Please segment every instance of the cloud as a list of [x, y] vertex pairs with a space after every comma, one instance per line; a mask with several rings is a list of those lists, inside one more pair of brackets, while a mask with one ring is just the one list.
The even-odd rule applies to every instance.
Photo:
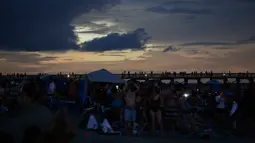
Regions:
[[165, 53], [170, 51], [175, 52], [175, 51], [179, 51], [180, 49], [174, 46], [170, 46], [166, 48], [161, 52]]
[[109, 33], [110, 29], [111, 28], [101, 28], [97, 29], [90, 30], [84, 31], [80, 31], [76, 33], [86, 34], [84, 33], [90, 33], [101, 34], [105, 34]]
[[189, 1], [185, 0], [184, 1], [182, 0], [170, 0], [172, 1], [167, 1], [162, 4], [163, 5], [178, 6], [182, 6], [186, 5], [187, 7], [187, 5], [192, 6], [192, 5], [194, 6], [201, 5], [199, 6], [204, 6], [208, 4], [213, 5], [217, 5], [223, 2], [220, 0], [205, 0], [207, 1], [199, 0], [187, 0]]
[[213, 12], [211, 10], [207, 9], [200, 9], [184, 8], [171, 8], [169, 9], [162, 6], [156, 6], [154, 7], [148, 8], [147, 11], [152, 12], [164, 14], [177, 14], [192, 15], [204, 15], [213, 14]]
[[126, 55], [118, 54], [107, 54], [103, 53], [99, 55], [102, 56], [112, 56], [121, 57]]
[[189, 55], [194, 55], [198, 54], [203, 55], [207, 55], [210, 53], [207, 51], [203, 51], [199, 49], [185, 49], [184, 52]]
[[89, 34], [93, 33], [94, 34], [104, 34], [104, 35], [109, 33], [113, 31], [120, 32], [119, 27], [117, 24], [117, 23], [112, 22], [108, 21], [96, 21], [92, 22], [84, 21], [85, 22], [81, 24], [81, 23], [83, 20], [83, 18], [80, 19], [82, 20], [75, 20], [74, 24], [75, 26], [75, 33], [80, 34]]
[[210, 3], [212, 2], [208, 2], [194, 1], [179, 1], [176, 0], [172, 1], [167, 1], [162, 3], [162, 4], [148, 8], [147, 11], [152, 12], [166, 14], [175, 14], [192, 15], [202, 15], [215, 14], [211, 10], [207, 8], [206, 4]]
[[8, 62], [17, 63], [26, 63], [39, 64], [40, 62], [49, 61], [55, 60], [58, 57], [46, 56], [41, 56], [40, 54], [34, 53], [28, 53], [12, 52], [1, 52], [0, 55], [1, 59], [0, 60]]
[[162, 3], [161, 5], [164, 6], [182, 6], [187, 5], [191, 6], [194, 5], [198, 5], [203, 4], [199, 1], [186, 1], [178, 0], [175, 0], [171, 1], [167, 1]]
[[83, 43], [82, 46], [81, 50], [85, 51], [98, 52], [110, 51], [119, 50], [125, 50], [129, 49], [134, 50], [140, 50], [145, 48], [145, 44], [147, 43], [150, 38], [147, 32], [143, 28], [139, 28], [135, 30], [135, 31], [124, 34], [113, 33], [108, 35], [105, 37], [93, 39], [93, 40]]
[[18, 51], [63, 51], [73, 49], [78, 49], [77, 41], [77, 37], [73, 31], [74, 27], [71, 24], [72, 20], [77, 17], [84, 13], [87, 13], [94, 9], [97, 10], [101, 10], [109, 7], [108, 5], [112, 6], [119, 3], [120, 0], [43, 0], [39, 1], [29, 0], [22, 1], [18, 0], [2, 0], [0, 6], [1, 12], [0, 17], [1, 21], [0, 26], [0, 44], [1, 50]]
[[255, 0], [236, 0], [239, 2], [244, 2], [255, 3]]
[[232, 45], [235, 43], [231, 43], [219, 42], [192, 42], [190, 43], [185, 43], [181, 45], [184, 46], [221, 46]]
[[241, 40], [234, 42], [194, 42], [181, 44], [181, 46], [229, 46], [234, 45], [232, 46], [247, 44], [255, 43], [255, 36], [252, 36], [246, 39], [242, 40]]
[[236, 42], [236, 44], [246, 44], [255, 43], [255, 36], [252, 36], [247, 39], [241, 40]]

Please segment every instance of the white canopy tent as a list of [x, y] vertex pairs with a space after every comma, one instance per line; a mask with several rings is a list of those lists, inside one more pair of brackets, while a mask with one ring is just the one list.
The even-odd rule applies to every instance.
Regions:
[[125, 80], [122, 79], [116, 75], [110, 72], [105, 69], [100, 69], [102, 70], [98, 70], [93, 72], [88, 73], [88, 75], [87, 76], [89, 81], [94, 82], [101, 82], [108, 83], [123, 84], [125, 83]]
[[93, 94], [88, 92], [90, 88], [88, 87], [89, 85], [89, 81], [92, 82], [112, 83], [115, 84], [125, 84], [125, 80], [122, 79], [116, 75], [104, 69], [103, 69], [88, 73], [84, 78], [80, 80], [80, 86], [81, 84], [79, 91], [80, 100], [84, 103], [85, 103], [87, 97], [91, 97], [90, 96], [89, 94]]

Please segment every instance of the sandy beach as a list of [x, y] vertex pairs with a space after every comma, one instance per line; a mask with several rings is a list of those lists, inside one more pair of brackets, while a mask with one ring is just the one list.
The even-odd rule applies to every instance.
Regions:
[[[79, 116], [74, 114], [69, 114], [71, 122], [77, 127], [77, 133], [76, 137], [72, 141], [72, 143], [97, 143], [101, 142], [108, 143], [120, 143], [118, 142], [124, 143], [137, 142], [142, 143], [167, 142], [177, 143], [184, 142], [194, 142], [198, 143], [203, 142], [221, 142], [230, 141], [233, 143], [242, 141], [245, 139], [236, 138], [232, 137], [224, 138], [213, 138], [209, 140], [204, 140], [193, 137], [190, 137], [178, 135], [170, 135], [163, 137], [158, 136], [152, 137], [148, 136], [144, 137], [130, 137], [113, 135], [109, 136], [105, 135], [100, 135], [95, 132], [88, 132], [87, 136], [84, 135], [86, 131], [78, 128], [79, 123], [83, 119]], [[36, 104], [26, 104], [21, 107], [16, 111], [7, 115], [0, 117], [0, 130], [10, 133], [14, 136], [16, 143], [20, 143], [23, 136], [24, 129], [30, 125], [35, 125], [39, 127], [43, 130], [43, 129], [47, 128], [48, 124], [53, 117], [54, 113], [44, 106]]]

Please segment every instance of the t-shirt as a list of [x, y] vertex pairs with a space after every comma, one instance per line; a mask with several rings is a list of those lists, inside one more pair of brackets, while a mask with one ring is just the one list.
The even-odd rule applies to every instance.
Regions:
[[216, 107], [216, 108], [223, 109], [225, 108], [225, 99], [220, 96], [216, 96], [215, 98], [216, 102], [218, 102], [217, 106]]
[[235, 102], [234, 102], [230, 111], [230, 116], [231, 116], [235, 113], [238, 108], [238, 104]]
[[111, 94], [111, 90], [109, 89], [107, 89], [107, 96], [110, 96]]
[[54, 82], [52, 82], [49, 84], [48, 93], [48, 94], [52, 94], [56, 91], [55, 90], [56, 87]]

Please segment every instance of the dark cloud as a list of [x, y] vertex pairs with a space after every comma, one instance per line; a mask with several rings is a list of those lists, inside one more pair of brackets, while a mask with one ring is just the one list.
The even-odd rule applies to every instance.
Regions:
[[53, 57], [49, 56], [43, 57], [36, 53], [28, 53], [12, 52], [3, 52], [1, 53], [0, 54], [1, 60], [14, 63], [26, 63], [39, 64], [40, 62], [47, 61], [51, 61], [56, 59], [56, 57]]
[[203, 15], [214, 14], [213, 11], [207, 8], [208, 4], [211, 4], [211, 1], [206, 2], [200, 1], [186, 1], [178, 0], [175, 0], [171, 1], [167, 1], [163, 3], [156, 6], [151, 7], [147, 9], [147, 11], [159, 13], [166, 14], [176, 14], [193, 15]]
[[161, 52], [165, 53], [170, 51], [175, 52], [175, 51], [179, 51], [180, 49], [174, 46], [170, 46], [166, 48]]
[[147, 11], [152, 12], [164, 14], [177, 14], [192, 15], [204, 15], [213, 14], [213, 12], [211, 10], [207, 9], [191, 8], [177, 8], [179, 7], [173, 8], [166, 8], [162, 6], [157, 6], [149, 8], [148, 7]]
[[123, 56], [128, 53], [130, 52], [126, 51], [115, 51], [107, 52], [107, 51], [103, 53], [99, 53], [99, 55], [109, 56], [113, 55], [111, 56], [118, 56], [122, 55]]
[[100, 10], [108, 8], [108, 5], [112, 6], [119, 3], [120, 0], [42, 0], [38, 1], [34, 0], [2, 0], [0, 6], [0, 32], [0, 44], [1, 50], [18, 51], [63, 51], [71, 49], [76, 49], [80, 48], [76, 45], [77, 37], [73, 31], [74, 27], [70, 25], [73, 19], [80, 15], [84, 13], [89, 12], [93, 9]]
[[112, 56], [121, 57], [126, 55], [120, 54], [109, 54], [103, 53], [99, 55], [102, 56]]
[[251, 2], [255, 3], [255, 0], [236, 0], [239, 2]]
[[246, 44], [255, 43], [255, 36], [252, 36], [247, 39], [237, 41], [236, 44]]
[[222, 46], [237, 45], [241, 45], [246, 44], [255, 43], [255, 36], [252, 36], [246, 39], [242, 40], [241, 40], [234, 42], [194, 42], [181, 44], [181, 46]]
[[194, 20], [196, 17], [196, 15], [188, 15], [187, 17], [186, 15], [186, 20]]
[[108, 35], [105, 37], [93, 39], [93, 40], [83, 43], [81, 48], [83, 51], [102, 52], [106, 51], [123, 50], [129, 49], [134, 50], [140, 50], [144, 48], [145, 48], [145, 44], [147, 43], [150, 38], [149, 36], [143, 28], [140, 28], [136, 30], [135, 31], [124, 34], [113, 33]]
[[194, 21], [197, 17], [197, 15], [187, 15], [185, 18], [184, 23], [190, 23]]
[[[170, 0], [172, 1], [167, 1], [162, 4], [163, 5], [178, 6], [209, 6], [222, 4], [225, 1], [219, 0], [205, 0], [207, 1], [203, 0]], [[228, 0], [224, 0], [226, 1]]]
[[184, 52], [189, 55], [203, 54], [208, 54], [210, 53], [206, 51], [202, 51], [198, 49], [185, 49]]
[[179, 0], [176, 0], [172, 1], [167, 1], [162, 4], [163, 5], [197, 5], [202, 3], [198, 1], [185, 1]]
[[225, 2], [229, 2], [234, 0], [224, 0], [226, 1], [218, 0], [169, 0], [171, 1], [167, 1], [161, 4], [162, 5], [178, 6], [210, 6], [208, 7], [218, 5], [223, 3]]
[[189, 43], [185, 43], [181, 45], [184, 46], [223, 46], [228, 45], [232, 45], [235, 43], [231, 43], [217, 42], [193, 42]]

